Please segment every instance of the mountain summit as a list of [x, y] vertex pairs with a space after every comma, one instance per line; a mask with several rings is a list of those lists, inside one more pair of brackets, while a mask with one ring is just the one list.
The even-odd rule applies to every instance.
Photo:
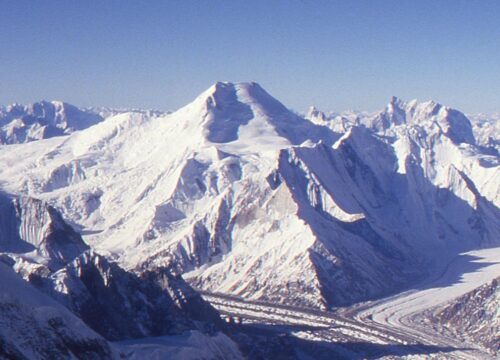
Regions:
[[243, 83], [217, 82], [195, 99], [192, 103], [178, 111], [179, 116], [194, 117], [201, 122], [205, 139], [213, 143], [228, 143], [236, 140], [245, 141], [254, 141], [260, 139], [269, 143], [276, 142], [281, 144], [284, 140], [291, 144], [299, 144], [311, 137], [319, 139], [321, 135], [317, 127], [289, 110], [280, 102], [269, 94], [258, 84], [253, 82]]
[[446, 259], [466, 250], [498, 244], [500, 224], [498, 212], [499, 190], [491, 180], [499, 177], [498, 158], [483, 152], [476, 144], [469, 120], [460, 112], [432, 102], [405, 102], [394, 98], [384, 110], [374, 114], [352, 113], [309, 120], [289, 110], [255, 83], [215, 83], [186, 107], [166, 115], [135, 112], [118, 114], [88, 128], [61, 138], [27, 144], [20, 150], [4, 146], [0, 152], [1, 180], [8, 192], [35, 196], [49, 202], [85, 234], [85, 240], [98, 250], [136, 272], [169, 270], [182, 275], [198, 288], [284, 303], [330, 308], [382, 296], [424, 276], [429, 269], [438, 269]]

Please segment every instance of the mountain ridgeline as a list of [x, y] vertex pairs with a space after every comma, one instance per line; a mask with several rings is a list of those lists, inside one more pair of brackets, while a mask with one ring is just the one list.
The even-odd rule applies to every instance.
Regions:
[[492, 128], [471, 122], [462, 112], [433, 102], [403, 101], [394, 97], [381, 112], [326, 114], [313, 108], [304, 117], [290, 110], [255, 83], [218, 83], [209, 88], [191, 103], [174, 112], [117, 112], [105, 117], [61, 103], [43, 103], [29, 107], [16, 106], [3, 109], [0, 118], [2, 143], [24, 145], [1, 145], [0, 158], [2, 191], [15, 195], [1, 197], [0, 250], [5, 254], [2, 260], [43, 293], [57, 300], [104, 338], [112, 340], [176, 333], [219, 322], [217, 313], [190, 287], [282, 304], [330, 309], [397, 293], [443, 267], [457, 254], [473, 249], [500, 246], [500, 191], [497, 180], [500, 174], [497, 140], [482, 132]]

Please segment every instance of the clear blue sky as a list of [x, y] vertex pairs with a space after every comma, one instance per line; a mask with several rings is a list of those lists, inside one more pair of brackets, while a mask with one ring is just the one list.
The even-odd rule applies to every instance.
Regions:
[[50, 1], [0, 0], [2, 11], [0, 19], [0, 104], [59, 99], [83, 106], [102, 106], [174, 109], [187, 103], [217, 80], [238, 81], [256, 81], [289, 107], [302, 112], [312, 103], [322, 109], [339, 111], [349, 109], [375, 110], [383, 107], [393, 94], [405, 99], [433, 99], [467, 112], [500, 111], [500, 0], [352, 0], [336, 1], [304, 0], [220, 1], [214, 0], [140, 1], [70, 0]]

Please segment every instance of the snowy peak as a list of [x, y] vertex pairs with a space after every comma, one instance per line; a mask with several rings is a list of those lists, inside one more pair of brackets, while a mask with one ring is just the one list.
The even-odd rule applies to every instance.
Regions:
[[443, 116], [440, 120], [439, 123], [443, 130], [446, 135], [455, 143], [462, 143], [475, 144], [475, 140], [472, 129], [472, 126], [468, 118], [462, 113], [456, 110], [447, 108], [443, 112]]
[[447, 109], [444, 106], [433, 101], [419, 102], [415, 99], [407, 102], [393, 96], [386, 108], [384, 114], [389, 121], [389, 126], [394, 125], [401, 125], [405, 124], [410, 125], [417, 125], [429, 120], [433, 117], [439, 116], [442, 110]]
[[339, 114], [332, 113], [326, 114], [312, 106], [305, 117], [314, 123], [327, 126], [335, 132], [343, 133], [352, 127], [363, 125], [379, 134], [393, 136], [406, 130], [415, 129], [419, 132], [423, 131], [428, 135], [440, 136], [442, 133], [456, 144], [466, 143], [472, 145], [476, 144], [471, 123], [467, 117], [459, 111], [432, 101], [420, 102], [416, 100], [405, 101], [393, 95], [384, 110], [374, 113], [354, 112], [350, 111]]
[[258, 84], [254, 82], [243, 82], [239, 83], [223, 82], [217, 82], [197, 97], [194, 103], [205, 103], [207, 110], [215, 109], [222, 110], [229, 106], [232, 106], [236, 103], [241, 103], [249, 106], [253, 104], [259, 104], [264, 107], [269, 111], [273, 110], [288, 111], [284, 105], [270, 95]]
[[16, 104], [10, 105], [0, 110], [0, 144], [6, 144], [23, 143], [67, 134], [77, 130], [81, 130], [89, 127], [103, 120], [101, 116], [89, 111], [82, 110], [72, 105], [59, 101], [42, 101], [27, 105]]
[[208, 98], [208, 102], [211, 99], [215, 101], [216, 106], [218, 102], [222, 106], [233, 102], [238, 101], [249, 105], [253, 103], [258, 103], [265, 107], [268, 110], [274, 109], [272, 110], [288, 111], [286, 107], [264, 90], [258, 83], [252, 82], [240, 82], [236, 83], [228, 82], [217, 82], [199, 96], [199, 98]]
[[329, 131], [325, 128], [325, 133], [321, 135], [317, 126], [299, 116], [288, 109], [280, 102], [269, 94], [258, 83], [240, 83], [218, 82], [204, 92], [190, 104], [177, 113], [182, 114], [198, 114], [197, 119], [201, 119], [201, 123], [204, 130], [204, 138], [213, 143], [229, 143], [238, 140], [250, 140], [255, 141], [256, 137], [275, 142], [293, 144], [300, 144], [311, 136], [317, 140], [323, 137], [331, 141]]
[[171, 266], [201, 288], [256, 298], [326, 307], [363, 300], [382, 294], [420, 274], [421, 264], [434, 261], [434, 254], [498, 243], [497, 210], [490, 203], [498, 200], [498, 190], [493, 181], [499, 173], [493, 158], [484, 156], [473, 146], [460, 146], [463, 141], [474, 142], [467, 129], [468, 120], [460, 113], [433, 102], [404, 101], [393, 97], [385, 110], [375, 114], [344, 113], [320, 122], [305, 119], [289, 110], [255, 83], [220, 83], [215, 84], [186, 106], [171, 114], [156, 117], [137, 113], [119, 114], [65, 139], [34, 143], [0, 152], [1, 180], [10, 193], [27, 193], [45, 199], [56, 206], [74, 223], [89, 231], [86, 239], [100, 251], [113, 256], [129, 269], [158, 271]]
[[470, 114], [466, 115], [471, 119], [474, 135], [477, 143], [482, 146], [491, 153], [498, 156], [500, 153], [500, 113], [492, 114]]
[[311, 106], [305, 115], [305, 118], [311, 121], [316, 124], [320, 125], [324, 125], [328, 120], [330, 116], [327, 115], [322, 111], [316, 108], [315, 106]]
[[235, 85], [237, 84], [217, 82], [200, 96], [203, 100], [206, 111], [203, 122], [207, 140], [216, 143], [225, 143], [233, 141], [238, 138], [238, 132], [240, 127], [248, 124], [254, 116], [251, 106], [252, 99], [241, 99], [240, 89], [247, 89], [252, 85], [248, 84]]
[[385, 110], [375, 118], [375, 127], [379, 130], [386, 130], [394, 126], [406, 125], [409, 126], [418, 126], [430, 129], [436, 126], [448, 137], [456, 144], [464, 143], [475, 144], [475, 140], [472, 130], [472, 126], [469, 120], [464, 114], [456, 110], [442, 105], [433, 101], [419, 102], [416, 100], [406, 102], [393, 96], [390, 101]]

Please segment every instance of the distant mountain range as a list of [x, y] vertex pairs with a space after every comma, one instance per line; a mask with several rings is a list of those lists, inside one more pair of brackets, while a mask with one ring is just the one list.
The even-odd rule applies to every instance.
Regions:
[[[108, 341], [195, 331], [221, 326], [217, 312], [190, 287], [275, 303], [324, 309], [332, 309], [396, 293], [443, 268], [452, 257], [467, 250], [500, 246], [499, 122], [481, 115], [468, 117], [459, 111], [434, 102], [405, 101], [393, 97], [382, 112], [327, 114], [313, 108], [304, 116], [291, 111], [257, 84], [218, 82], [180, 110], [170, 113], [144, 111], [83, 110], [61, 102], [42, 102], [27, 106], [15, 105], [0, 109], [0, 175], [1, 191], [0, 249], [4, 261], [40, 292], [56, 300]], [[112, 354], [106, 342], [93, 333], [102, 353]], [[233, 351], [231, 340], [227, 339], [227, 353]], [[23, 351], [11, 344], [12, 351]]]

